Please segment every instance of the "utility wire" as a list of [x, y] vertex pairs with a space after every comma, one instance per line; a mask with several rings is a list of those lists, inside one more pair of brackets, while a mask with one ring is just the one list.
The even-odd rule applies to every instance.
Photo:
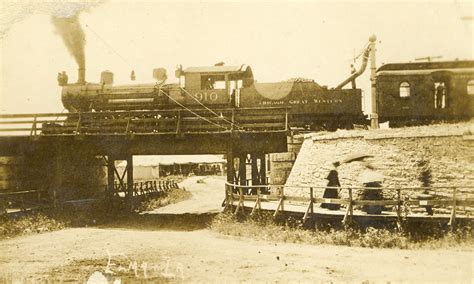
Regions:
[[238, 125], [233, 122], [228, 120], [224, 117], [222, 115], [222, 117], [214, 111], [206, 106], [202, 103], [185, 89], [181, 87], [180, 87], [186, 94], [192, 98], [202, 106], [210, 112], [217, 116], [219, 118], [232, 125], [233, 126], [237, 127], [237, 128], [241, 129], [242, 127]]
[[133, 69], [133, 66], [122, 56], [110, 45], [97, 33], [88, 25], [86, 24], [85, 26], [99, 39], [112, 51], [120, 58], [131, 68]]
[[159, 88], [159, 92], [163, 94], [173, 101], [174, 102], [185, 109], [186, 110], [190, 112], [197, 117], [203, 120], [216, 126], [224, 129], [229, 130], [228, 128], [212, 121], [196, 113], [179, 102], [174, 99]]

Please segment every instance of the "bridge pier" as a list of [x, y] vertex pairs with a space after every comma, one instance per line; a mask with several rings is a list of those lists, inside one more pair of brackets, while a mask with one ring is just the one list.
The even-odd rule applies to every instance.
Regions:
[[247, 154], [243, 153], [240, 153], [239, 156], [239, 162], [238, 179], [239, 185], [247, 185]]
[[127, 196], [126, 198], [130, 208], [130, 210], [133, 210], [133, 198], [134, 190], [133, 185], [134, 187], [133, 174], [133, 155], [128, 155], [126, 158], [127, 164], [126, 168], [127, 176]]
[[[111, 199], [117, 194], [118, 196], [120, 191], [124, 192], [127, 204], [132, 211], [134, 206], [133, 203], [134, 188], [133, 171], [133, 155], [127, 155], [124, 157], [118, 157], [114, 155], [109, 154], [106, 159], [107, 171], [107, 198]], [[124, 171], [120, 173], [115, 165], [115, 161], [126, 161], [126, 166]], [[115, 185], [115, 180], [116, 176], [118, 180], [118, 189]]]
[[236, 153], [231, 150], [227, 151], [227, 181], [230, 183], [246, 186], [249, 185], [267, 185], [266, 168], [266, 157], [264, 151], [256, 152], [240, 152]]

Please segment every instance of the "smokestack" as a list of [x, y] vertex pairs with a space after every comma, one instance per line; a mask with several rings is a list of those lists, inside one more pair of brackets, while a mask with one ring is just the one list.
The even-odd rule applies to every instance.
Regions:
[[82, 29], [81, 25], [79, 21], [79, 15], [77, 14], [70, 17], [52, 17], [52, 22], [56, 28], [56, 32], [60, 35], [69, 52], [74, 58], [78, 65], [78, 79], [77, 83], [82, 84], [86, 83], [85, 82], [85, 35]]
[[84, 84], [86, 83], [85, 78], [85, 68], [79, 68], [78, 71], [78, 79], [77, 83], [80, 84]]

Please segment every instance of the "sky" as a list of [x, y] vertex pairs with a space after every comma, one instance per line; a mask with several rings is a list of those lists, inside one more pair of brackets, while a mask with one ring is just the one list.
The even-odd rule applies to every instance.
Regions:
[[[132, 83], [129, 78], [131, 70], [135, 70], [138, 82], [152, 82], [152, 68], [165, 67], [168, 72], [168, 82], [175, 82], [174, 73], [176, 65], [191, 66], [209, 66], [221, 61], [228, 65], [246, 64], [252, 67], [255, 79], [260, 82], [275, 82], [297, 77], [310, 78], [322, 85], [334, 87], [349, 75], [352, 58], [360, 52], [372, 34], [377, 36], [376, 64], [414, 61], [415, 57], [442, 56], [444, 60], [473, 59], [473, 2], [447, 1], [436, 2], [430, 1], [415, 2], [411, 1], [359, 1], [341, 2], [301, 1], [283, 2], [275, 0], [255, 3], [250, 1], [216, 1], [182, 2], [145, 1], [139, 2], [109, 1], [95, 4], [80, 13], [79, 17], [86, 37], [86, 81], [98, 83], [101, 70], [114, 71], [116, 83]], [[44, 2], [26, 1], [2, 2], [0, 28], [0, 113], [34, 113], [63, 111], [56, 76], [59, 71], [67, 71], [71, 83], [77, 81], [77, 65], [53, 27], [51, 16], [72, 3], [64, 1]], [[356, 82], [370, 98], [369, 69]]]

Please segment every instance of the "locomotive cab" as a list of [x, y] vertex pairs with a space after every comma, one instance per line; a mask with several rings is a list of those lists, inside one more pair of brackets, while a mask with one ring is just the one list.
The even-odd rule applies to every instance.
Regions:
[[241, 89], [253, 85], [253, 74], [251, 69], [248, 65], [234, 66], [221, 66], [199, 67], [190, 67], [183, 70], [179, 69], [176, 74], [184, 91], [190, 94], [202, 104], [225, 107], [238, 107], [240, 103], [240, 93]]

